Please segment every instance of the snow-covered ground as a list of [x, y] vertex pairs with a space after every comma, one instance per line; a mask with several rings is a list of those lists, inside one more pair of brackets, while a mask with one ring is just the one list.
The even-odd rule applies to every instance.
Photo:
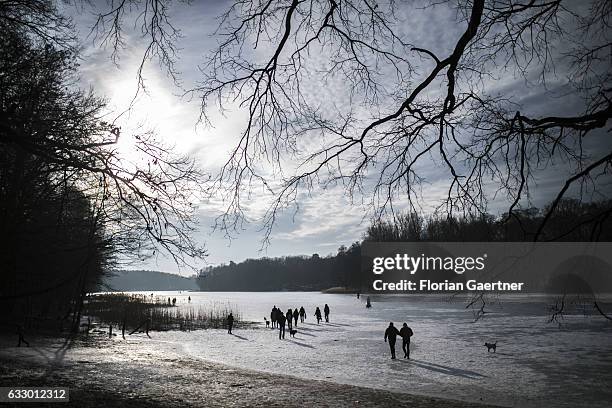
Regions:
[[[490, 305], [485, 318], [474, 323], [472, 311], [465, 308], [465, 299], [449, 299], [424, 296], [409, 299], [388, 297], [374, 301], [372, 309], [366, 309], [363, 297], [358, 301], [354, 295], [324, 294], [313, 292], [238, 293], [176, 292], [156, 292], [161, 295], [176, 297], [181, 308], [215, 307], [229, 303], [242, 314], [243, 319], [262, 323], [254, 328], [235, 330], [233, 337], [222, 330], [156, 333], [153, 340], [180, 350], [190, 356], [235, 366], [311, 379], [317, 379], [390, 390], [512, 406], [607, 406], [612, 399], [611, 377], [612, 371], [612, 325], [600, 316], [588, 318], [581, 315], [565, 316], [562, 327], [548, 322], [547, 302], [540, 298], [517, 296], [501, 298], [498, 304]], [[304, 306], [308, 316], [305, 324], [298, 323], [298, 333], [291, 339], [287, 330], [285, 340], [279, 340], [277, 331], [265, 328], [262, 317], [269, 316], [273, 304], [284, 310]], [[383, 341], [383, 333], [390, 320], [399, 326], [406, 321], [413, 331], [410, 362], [401, 358], [391, 360], [388, 346]], [[331, 308], [331, 323], [316, 324], [313, 311], [317, 305], [322, 309], [326, 302]], [[497, 353], [487, 353], [484, 341], [497, 342]], [[402, 357], [401, 342], [398, 338], [397, 357]]]

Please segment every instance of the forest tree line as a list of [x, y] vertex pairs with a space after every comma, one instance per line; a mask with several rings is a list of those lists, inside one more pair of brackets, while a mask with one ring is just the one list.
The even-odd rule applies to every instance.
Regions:
[[[104, 99], [92, 91], [79, 90], [79, 65], [81, 57], [72, 22], [58, 11], [55, 1], [33, 0], [25, 2], [0, 2], [0, 306], [3, 310], [0, 327], [4, 331], [45, 328], [78, 330], [85, 296], [97, 288], [106, 274], [120, 262], [145, 259], [161, 248], [180, 262], [183, 255], [199, 257], [204, 252], [190, 240], [189, 233], [192, 226], [190, 198], [199, 179], [199, 173], [190, 159], [176, 156], [145, 129], [139, 134], [125, 133]], [[116, 144], [120, 138], [127, 138], [141, 154], [141, 165], [124, 156]]]
[[[336, 253], [321, 257], [318, 253], [311, 256], [291, 256], [272, 258], [248, 259], [240, 263], [230, 263], [204, 269], [199, 273], [198, 282], [201, 290], [235, 291], [322, 290], [338, 286], [359, 290], [365, 289], [360, 281], [361, 243], [366, 242], [405, 242], [426, 241], [449, 242], [510, 242], [531, 241], [548, 209], [531, 208], [514, 211], [511, 218], [505, 214], [499, 217], [489, 214], [461, 217], [427, 217], [414, 213], [400, 214], [393, 220], [379, 220], [370, 224], [361, 241], [353, 243], [350, 247], [341, 246]], [[568, 199], [561, 201], [540, 238], [557, 241], [612, 241], [612, 222], [609, 211], [610, 202], [598, 202], [582, 203], [575, 200]]]

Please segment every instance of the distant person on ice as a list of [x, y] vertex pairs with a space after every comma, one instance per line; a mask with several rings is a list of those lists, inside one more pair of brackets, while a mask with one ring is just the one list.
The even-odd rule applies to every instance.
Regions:
[[390, 322], [388, 328], [385, 330], [384, 339], [386, 343], [388, 338], [388, 341], [391, 353], [391, 359], [396, 359], [395, 351], [395, 347], [396, 339], [397, 335], [400, 335], [400, 333], [397, 329], [393, 324], [394, 323]]
[[298, 320], [299, 316], [299, 312], [297, 308], [295, 308], [293, 312], [294, 324], [295, 327], [297, 327]]
[[279, 328], [279, 339], [284, 339], [285, 337], [285, 323], [286, 319], [282, 312], [279, 311], [277, 318], [277, 324]]
[[410, 337], [413, 336], [413, 332], [411, 328], [407, 326], [407, 323], [403, 323], [403, 327], [400, 329], [399, 333], [403, 340], [402, 345], [402, 349], [404, 352], [404, 358], [410, 359]]
[[371, 305], [370, 298], [371, 297], [367, 296], [366, 301], [366, 308], [370, 308], [372, 307]]
[[317, 319], [317, 324], [319, 324], [322, 319], [321, 312], [318, 306], [317, 306], [315, 311], [315, 315]]
[[274, 306], [271, 312], [270, 317], [272, 324], [272, 328], [275, 328], [277, 324], [277, 309], [275, 305]]
[[29, 342], [28, 342], [25, 340], [23, 327], [22, 325], [17, 325], [18, 343], [17, 347], [21, 347], [22, 342], [23, 343], [28, 347], [30, 346]]
[[227, 318], [227, 320], [228, 334], [232, 334], [232, 329], [234, 321], [234, 318], [232, 313], [230, 311], [230, 313]]
[[302, 306], [299, 311], [300, 321], [303, 323], [306, 317], [306, 312], [303, 306]]
[[325, 304], [324, 309], [325, 322], [329, 322], [329, 319], [330, 309], [328, 305], [329, 304]]
[[291, 329], [292, 331], [292, 325], [293, 315], [292, 310], [290, 307], [286, 313], [287, 324], [290, 331]]

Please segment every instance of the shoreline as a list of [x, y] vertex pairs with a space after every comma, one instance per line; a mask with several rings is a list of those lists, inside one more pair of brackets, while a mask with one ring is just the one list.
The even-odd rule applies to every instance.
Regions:
[[321, 380], [307, 380], [289, 375], [282, 375], [240, 368], [188, 357], [174, 351], [179, 345], [168, 343], [163, 347], [142, 337], [133, 337], [126, 340], [90, 337], [88, 341], [57, 338], [32, 338], [32, 347], [15, 348], [11, 338], [4, 336], [0, 338], [0, 386], [66, 386], [70, 388], [70, 404], [81, 407], [95, 407], [103, 405], [140, 407], [145, 406], [162, 407], [179, 405], [184, 407], [211, 406], [304, 406], [309, 404], [315, 406], [407, 406], [419, 408], [440, 407], [472, 408], [491, 406], [478, 403], [388, 391]]

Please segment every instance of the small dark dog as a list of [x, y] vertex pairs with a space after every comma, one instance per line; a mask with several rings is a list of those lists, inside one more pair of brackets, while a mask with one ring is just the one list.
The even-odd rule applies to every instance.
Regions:
[[268, 321], [266, 317], [264, 317], [265, 323], [266, 323], [266, 327], [267, 329], [270, 325], [270, 322]]
[[290, 337], [295, 337], [295, 335], [297, 332], [297, 330], [293, 329], [288, 330], [290, 331]]
[[487, 351], [490, 352], [492, 348], [495, 354], [496, 350], [496, 346], [497, 342], [493, 343], [491, 343], [485, 342], [484, 345], [485, 346], [487, 347]]

